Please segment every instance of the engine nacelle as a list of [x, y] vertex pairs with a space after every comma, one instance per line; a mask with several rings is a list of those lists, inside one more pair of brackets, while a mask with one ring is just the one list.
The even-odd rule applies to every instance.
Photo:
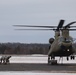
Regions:
[[54, 38], [50, 38], [49, 41], [50, 45], [51, 44], [54, 42]]

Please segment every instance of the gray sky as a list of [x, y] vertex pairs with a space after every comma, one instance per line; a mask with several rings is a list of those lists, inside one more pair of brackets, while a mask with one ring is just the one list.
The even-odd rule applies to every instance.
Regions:
[[[18, 24], [32, 24], [36, 25], [34, 24], [39, 25], [58, 25], [59, 20], [61, 19], [65, 19], [66, 21], [65, 20], [65, 25], [70, 22], [75, 21], [76, 21], [76, 0], [0, 0], [0, 42], [14, 42], [29, 43], [48, 43], [49, 38], [54, 37], [54, 32], [52, 31], [17, 31], [13, 30], [16, 29], [11, 25]], [[75, 38], [76, 36], [74, 35], [76, 32], [72, 32], [71, 35]]]

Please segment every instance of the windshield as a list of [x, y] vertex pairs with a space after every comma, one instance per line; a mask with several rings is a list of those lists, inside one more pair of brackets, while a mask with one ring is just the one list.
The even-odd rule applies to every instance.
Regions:
[[68, 38], [60, 37], [59, 40], [61, 42], [73, 42], [73, 39], [69, 37]]

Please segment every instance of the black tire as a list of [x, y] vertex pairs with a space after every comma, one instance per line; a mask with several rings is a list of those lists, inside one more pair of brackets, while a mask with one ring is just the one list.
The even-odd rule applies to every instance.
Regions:
[[68, 56], [67, 58], [67, 62], [69, 60]]

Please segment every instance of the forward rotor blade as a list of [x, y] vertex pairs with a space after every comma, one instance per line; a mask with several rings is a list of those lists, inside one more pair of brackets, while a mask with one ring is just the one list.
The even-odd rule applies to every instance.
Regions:
[[68, 29], [71, 31], [76, 31], [76, 29]]
[[58, 23], [57, 31], [59, 31], [59, 28], [62, 28], [65, 20], [60, 20], [59, 25]]
[[70, 26], [70, 28], [75, 27], [76, 27], [76, 26]]
[[[73, 28], [69, 29], [68, 28], [67, 30], [74, 31], [76, 30], [76, 29], [71, 29]], [[63, 28], [61, 29], [59, 30], [66, 30], [66, 29]]]
[[58, 26], [40, 26], [36, 25], [38, 26], [32, 25], [14, 25], [12, 26], [21, 27], [35, 27], [46, 28], [56, 28]]
[[14, 29], [17, 30], [39, 30], [43, 31], [50, 30], [55, 30], [53, 29]]

